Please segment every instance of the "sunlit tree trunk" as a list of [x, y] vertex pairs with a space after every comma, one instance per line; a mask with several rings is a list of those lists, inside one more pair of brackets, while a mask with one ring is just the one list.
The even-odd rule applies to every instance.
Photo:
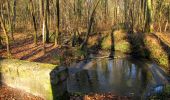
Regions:
[[32, 0], [30, 0], [30, 6], [31, 14], [33, 22], [34, 30], [34, 44], [37, 45], [37, 28], [35, 14], [35, 10], [34, 5]]
[[45, 34], [45, 13], [44, 4], [44, 0], [41, 0], [40, 4], [41, 2], [41, 12], [42, 16], [41, 14], [42, 25], [43, 23], [42, 28], [42, 34], [43, 44], [43, 49], [45, 54], [45, 45], [46, 41], [45, 36], [46, 32]]
[[152, 0], [147, 0], [147, 13], [145, 27], [145, 31], [152, 32], [153, 32], [153, 21], [152, 8]]
[[8, 57], [12, 56], [11, 55], [10, 49], [9, 38], [5, 25], [2, 18], [2, 15], [0, 15], [0, 24], [3, 30], [5, 38], [6, 38], [6, 45]]
[[10, 1], [8, 0], [7, 1], [7, 6], [8, 18], [10, 28], [11, 36], [12, 40], [14, 40], [13, 30], [13, 26], [11, 18], [12, 18], [11, 11]]
[[84, 49], [85, 45], [87, 45], [87, 40], [88, 42], [90, 31], [91, 33], [92, 26], [94, 19], [94, 15], [98, 5], [100, 1], [101, 0], [98, 0], [97, 4], [95, 5], [93, 10], [92, 11], [90, 18], [89, 25], [88, 26], [88, 30], [85, 37], [84, 41], [81, 45], [81, 49]]
[[164, 32], [166, 32], [168, 28], [170, 19], [170, 4], [167, 9], [168, 11], [167, 15], [168, 15], [165, 27]]
[[[11, 23], [11, 33], [13, 36], [14, 33], [16, 21], [16, 10], [17, 0], [14, 0], [13, 3], [13, 15]], [[14, 40], [14, 37], [13, 38]]]

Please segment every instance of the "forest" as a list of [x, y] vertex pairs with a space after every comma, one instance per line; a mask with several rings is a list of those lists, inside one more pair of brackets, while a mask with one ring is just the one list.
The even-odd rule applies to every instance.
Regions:
[[[70, 98], [70, 100], [118, 100], [145, 99], [147, 98], [165, 100], [170, 97], [170, 85], [168, 85], [170, 82], [170, 16], [170, 0], [0, 0], [0, 81], [4, 82], [6, 85], [0, 85], [0, 99], [5, 100], [10, 98], [10, 93], [13, 94], [11, 98], [22, 100], [30, 99], [33, 100], [44, 100], [45, 97], [48, 100], [45, 95], [38, 95], [34, 92], [26, 91], [22, 88], [18, 88], [16, 84], [21, 81], [17, 81], [15, 85], [8, 85], [8, 83], [13, 81], [6, 81], [8, 76], [15, 77], [6, 74], [8, 71], [3, 66], [12, 66], [13, 59], [16, 59], [20, 61], [28, 61], [31, 67], [27, 69], [27, 64], [22, 66], [22, 63], [17, 65], [13, 65], [14, 67], [18, 68], [22, 67], [29, 70], [33, 70], [36, 65], [33, 67], [32, 63], [45, 63], [64, 67], [68, 71], [67, 84], [74, 84], [66, 87], [70, 90], [67, 90], [69, 97], [64, 99], [60, 96], [64, 100]], [[145, 94], [149, 89], [145, 87], [150, 87], [163, 86], [165, 88], [162, 94], [158, 96], [152, 92], [155, 96], [139, 96], [137, 91], [146, 91], [142, 94]], [[57, 94], [52, 84], [53, 100]], [[127, 93], [122, 89], [127, 87], [133, 93]], [[116, 81], [120, 82], [120, 84], [114, 82], [110, 84], [109, 82], [115, 80], [112, 77], [117, 76]], [[19, 95], [22, 90], [31, 94]], [[103, 78], [107, 72], [114, 75], [110, 76], [107, 76], [103, 79]], [[88, 84], [92, 85], [86, 86], [87, 84], [83, 84], [87, 77]], [[100, 83], [100, 78], [102, 81], [108, 80], [108, 83]], [[131, 89], [130, 84], [134, 84], [135, 89]], [[112, 87], [115, 86], [122, 87], [118, 90]], [[132, 77], [124, 75], [129, 73], [133, 74]], [[96, 88], [95, 86], [105, 87], [105, 89]], [[92, 90], [88, 88], [95, 83]], [[81, 89], [74, 88], [74, 85], [79, 87]], [[80, 82], [75, 82], [74, 78], [75, 78]], [[105, 86], [111, 86], [111, 90]], [[29, 82], [26, 81], [22, 81], [24, 84]], [[10, 73], [10, 70], [17, 72], [14, 70], [9, 68]], [[116, 71], [122, 73], [119, 75]], [[136, 75], [137, 78], [131, 78]], [[83, 90], [82, 88], [87, 88], [87, 90]], [[54, 68], [50, 73], [54, 72]], [[129, 77], [126, 81], [125, 77]], [[144, 87], [146, 89], [139, 90]], [[94, 77], [99, 79], [94, 80]], [[106, 92], [106, 95], [101, 93]], [[88, 74], [85, 77], [84, 74]], [[128, 83], [125, 85], [122, 83]], [[115, 99], [117, 98], [123, 98], [121, 99]], [[72, 76], [74, 73], [75, 77]], [[50, 81], [52, 81], [50, 76]], [[154, 81], [149, 81], [149, 79]]]

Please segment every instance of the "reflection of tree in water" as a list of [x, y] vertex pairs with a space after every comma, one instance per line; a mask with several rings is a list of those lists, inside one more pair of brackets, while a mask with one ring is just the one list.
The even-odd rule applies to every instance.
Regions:
[[[137, 90], [142, 90], [144, 89], [142, 88], [146, 88], [147, 82], [147, 80], [143, 81], [142, 79], [148, 79], [146, 78], [147, 76], [147, 71], [142, 68], [141, 66], [137, 66], [137, 65], [130, 62], [126, 60], [121, 59], [117, 59], [115, 60], [108, 60], [107, 65], [109, 72], [109, 77], [108, 75], [107, 80], [110, 82], [108, 83], [109, 85], [118, 86], [115, 88], [120, 88], [121, 91], [121, 88], [125, 88], [127, 90], [123, 90], [120, 92], [131, 91], [129, 90], [136, 92], [134, 93], [138, 93], [142, 92]], [[140, 72], [143, 71], [142, 70], [146, 72], [144, 73]], [[143, 83], [146, 86], [144, 87], [143, 87]]]
[[151, 72], [156, 83], [162, 84], [166, 84], [164, 83], [168, 84], [167, 75], [166, 77], [165, 73], [159, 68], [160, 67], [155, 64], [153, 64], [149, 66], [149, 68]]
[[88, 78], [89, 78], [89, 76], [87, 70], [84, 70], [80, 72], [74, 75], [76, 75], [75, 78], [76, 76], [76, 80], [78, 87], [82, 87], [80, 88], [79, 89], [81, 90], [89, 88], [90, 89], [89, 87], [91, 86], [90, 81]]
[[147, 77], [149, 77], [147, 69], [145, 68], [146, 64], [137, 64], [129, 63], [128, 71], [127, 74], [128, 72], [128, 77], [127, 81], [129, 81], [131, 85], [132, 91], [133, 92], [137, 93], [138, 94], [142, 94], [146, 91], [147, 85], [148, 85], [150, 80], [148, 80], [149, 78]]
[[106, 84], [107, 80], [106, 74], [105, 73], [107, 72], [106, 63], [100, 60], [101, 61], [97, 61], [97, 67], [96, 72], [97, 70], [98, 81], [100, 85], [105, 84]]
[[114, 73], [113, 70], [114, 72], [113, 67], [114, 69], [113, 65], [113, 63], [114, 65], [113, 60], [108, 60], [107, 66], [109, 71], [108, 75], [109, 73], [108, 78], [109, 84], [113, 84], [113, 80], [116, 79], [113, 77], [116, 77], [112, 74]]
[[145, 94], [146, 90], [148, 87], [148, 85], [152, 85], [151, 83], [153, 80], [152, 73], [149, 71], [148, 70], [147, 64], [143, 63], [138, 63], [138, 62], [125, 59], [116, 59], [112, 60], [104, 59], [97, 59], [96, 62], [85, 70], [83, 70], [75, 74], [70, 80], [71, 82], [74, 80], [73, 86], [77, 87], [71, 89], [78, 90], [80, 93], [81, 91], [86, 92], [115, 92], [119, 94], [126, 95], [130, 95], [130, 93], [132, 93], [137, 96], [140, 96]]

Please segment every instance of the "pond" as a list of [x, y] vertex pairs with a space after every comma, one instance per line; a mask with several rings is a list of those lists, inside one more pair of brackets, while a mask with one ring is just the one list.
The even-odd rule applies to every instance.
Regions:
[[104, 59], [94, 59], [78, 62], [80, 63], [75, 64], [69, 68], [69, 76], [66, 83], [67, 85], [67, 91], [70, 93], [112, 93], [123, 96], [132, 96], [139, 98], [143, 98], [150, 95], [155, 92], [159, 92], [163, 91], [161, 86], [164, 86], [165, 84], [169, 84], [169, 78], [160, 68], [157, 64], [150, 62], [146, 60], [136, 60], [132, 58], [111, 59], [107, 58], [102, 58]]

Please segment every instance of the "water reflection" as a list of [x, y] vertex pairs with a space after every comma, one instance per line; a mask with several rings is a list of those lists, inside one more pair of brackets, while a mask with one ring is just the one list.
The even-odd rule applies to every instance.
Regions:
[[[143, 62], [130, 59], [113, 59], [115, 60], [109, 59], [98, 59], [90, 61], [86, 64], [84, 64], [84, 67], [80, 67], [76, 66], [74, 70], [79, 70], [75, 73], [70, 73], [70, 75], [67, 81], [67, 84], [68, 92], [80, 92], [84, 93], [95, 92], [111, 92], [115, 93], [119, 95], [132, 95], [139, 96], [144, 95], [148, 88], [160, 83], [160, 79], [162, 84], [163, 83], [169, 82], [168, 81], [165, 75], [156, 68], [154, 68], [154, 65]], [[82, 69], [80, 71], [79, 67]]]

